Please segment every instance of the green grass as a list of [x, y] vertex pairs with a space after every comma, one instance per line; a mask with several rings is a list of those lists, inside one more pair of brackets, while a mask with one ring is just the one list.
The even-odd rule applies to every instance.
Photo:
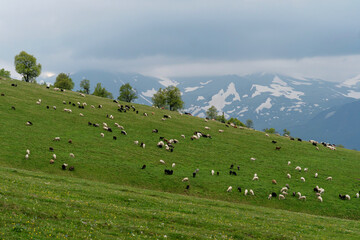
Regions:
[[[3, 208], [22, 219], [26, 219], [30, 202], [41, 201], [41, 211], [31, 210], [32, 218], [44, 219], [38, 229], [45, 229], [41, 236], [55, 235], [62, 237], [69, 231], [76, 238], [90, 238], [87, 224], [79, 224], [81, 217], [68, 212], [73, 200], [77, 207], [88, 214], [87, 220], [95, 224], [93, 234], [99, 238], [124, 237], [131, 233], [136, 234], [135, 238], [160, 238], [164, 234], [171, 238], [255, 238], [306, 238], [311, 234], [319, 234], [319, 238], [330, 238], [355, 234], [360, 220], [360, 199], [355, 199], [355, 193], [360, 190], [360, 152], [339, 148], [334, 152], [321, 146], [319, 152], [308, 142], [291, 141], [287, 138], [273, 135], [269, 138], [262, 132], [245, 129], [228, 128], [223, 124], [150, 107], [134, 104], [140, 114], [133, 112], [121, 113], [117, 111], [117, 104], [108, 99], [91, 96], [81, 97], [77, 92], [57, 92], [44, 86], [0, 78], [0, 92], [5, 94], [0, 100], [0, 155], [1, 177], [10, 180], [0, 186], [7, 189], [17, 203], [3, 201]], [[307, 196], [307, 202], [302, 202], [290, 195], [283, 202], [276, 199], [268, 200], [267, 196], [273, 191], [278, 192], [287, 182], [290, 186], [290, 192], [298, 191]], [[160, 136], [178, 139], [174, 152], [169, 152], [156, 146]], [[13, 236], [26, 236], [28, 227], [22, 221], [15, 232], [9, 222], [1, 231], [6, 235], [12, 232]], [[121, 215], [121, 220], [113, 221], [113, 227], [108, 229], [96, 221], [106, 224], [107, 218], [97, 213], [103, 208], [107, 215]], [[190, 137], [195, 130], [210, 133], [213, 139], [202, 138], [191, 142]], [[88, 126], [87, 121], [101, 124], [105, 122], [115, 131], [111, 134], [102, 129]], [[324, 188], [323, 203], [317, 201], [312, 189], [317, 185]], [[85, 102], [89, 105], [85, 109], [64, 105], [62, 101]], [[236, 191], [237, 186], [254, 190], [255, 196], [245, 196]], [[241, 167], [236, 176], [229, 176], [230, 164]], [[75, 171], [62, 171], [60, 165], [65, 162], [75, 167]], [[57, 159], [54, 165], [48, 164], [53, 155], [47, 148], [54, 147]], [[129, 135], [123, 136], [115, 126], [115, 121], [124, 127]], [[163, 173], [165, 168], [169, 169], [175, 161], [174, 175], [168, 176]], [[61, 183], [52, 188], [53, 184], [41, 185], [41, 178]], [[340, 201], [338, 193], [351, 195], [351, 201]], [[294, 171], [297, 165], [309, 168], [307, 173]], [[46, 200], [46, 188], [58, 199]], [[134, 144], [135, 139], [146, 144], [145, 150]], [[30, 159], [24, 159], [26, 148], [31, 150]], [[220, 176], [210, 176], [211, 169], [220, 172]], [[255, 172], [259, 175], [260, 181], [251, 181]], [[164, 121], [160, 120], [165, 113], [173, 117]], [[201, 169], [195, 178], [191, 177], [196, 168]], [[233, 186], [233, 192], [226, 193], [227, 186]], [[63, 111], [64, 107], [74, 110], [70, 114]], [[185, 177], [191, 178], [187, 184], [180, 181]], [[62, 137], [60, 142], [51, 141], [56, 136]], [[168, 222], [171, 226], [161, 227], [161, 222]], [[114, 120], [105, 117], [108, 113], [114, 115]], [[32, 121], [34, 126], [25, 126], [26, 121]], [[271, 184], [271, 179], [277, 179], [278, 185]], [[332, 182], [324, 180], [329, 176], [334, 177]], [[94, 209], [88, 206], [84, 202], [93, 203]], [[76, 155], [74, 159], [69, 157], [70, 151]], [[307, 179], [305, 183], [300, 181], [301, 175]], [[152, 133], [153, 128], [160, 130], [158, 134]], [[292, 174], [292, 179], [285, 178], [287, 173]], [[159, 163], [160, 158], [166, 162], [165, 166]], [[275, 146], [281, 146], [281, 151], [275, 151]], [[140, 169], [143, 164], [148, 165], [144, 171]], [[319, 172], [319, 178], [313, 178], [315, 172]], [[19, 87], [12, 87], [10, 83], [17, 83]], [[42, 99], [42, 104], [36, 104], [37, 99]], [[103, 105], [102, 109], [89, 107]], [[211, 130], [205, 131], [204, 126], [209, 126]], [[101, 132], [105, 132], [105, 138], [100, 137]], [[271, 140], [279, 141], [276, 145], [272, 144]], [[149, 214], [154, 211], [158, 212], [156, 216]], [[218, 129], [224, 129], [225, 133], [219, 133]], [[114, 141], [111, 136], [117, 136], [118, 140]], [[73, 144], [66, 143], [71, 137]], [[251, 161], [250, 157], [256, 157], [256, 161]], [[125, 199], [136, 199], [135, 203]], [[186, 138], [182, 139], [180, 134], [185, 134]], [[191, 189], [184, 189], [188, 183]], [[51, 109], [54, 104], [58, 110]], [[145, 111], [149, 117], [142, 116]], [[79, 117], [80, 112], [86, 116]], [[287, 161], [293, 162], [289, 167]], [[17, 170], [12, 173], [9, 168]]]

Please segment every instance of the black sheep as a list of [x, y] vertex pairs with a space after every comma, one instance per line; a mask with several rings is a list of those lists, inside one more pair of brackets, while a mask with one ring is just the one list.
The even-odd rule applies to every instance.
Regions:
[[230, 169], [233, 169], [234, 165], [235, 164], [231, 164]]
[[64, 163], [62, 166], [62, 170], [66, 170], [68, 165]]
[[146, 165], [144, 164], [141, 169], [145, 169], [146, 167]]
[[158, 133], [158, 129], [154, 129], [153, 128], [152, 133]]
[[88, 122], [88, 125], [91, 126], [93, 124], [90, 122]]
[[187, 185], [186, 187], [187, 191], [190, 187], [190, 185]]
[[113, 136], [113, 140], [117, 140], [117, 137], [115, 136]]
[[219, 172], [217, 172], [217, 176], [219, 176]]
[[196, 172], [193, 172], [193, 178], [197, 177], [196, 176]]
[[53, 147], [49, 147], [49, 151], [54, 151], [54, 148]]
[[237, 188], [240, 193], [242, 191], [241, 188], [241, 187], [239, 187]]
[[46, 106], [47, 109], [49, 109], [49, 106]]
[[12, 108], [11, 106], [12, 110], [16, 110], [16, 109], [13, 105]]
[[277, 141], [273, 140], [272, 139], [272, 143], [275, 144], [277, 143]]
[[272, 191], [272, 195], [271, 193], [272, 197], [277, 197], [277, 193], [273, 192]]

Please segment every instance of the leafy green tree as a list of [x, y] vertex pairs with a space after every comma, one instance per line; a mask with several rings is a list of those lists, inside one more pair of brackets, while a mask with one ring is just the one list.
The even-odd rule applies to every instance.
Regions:
[[82, 90], [79, 90], [82, 92], [88, 94], [90, 93], [90, 81], [87, 79], [83, 79], [80, 83], [80, 88], [82, 88]]
[[72, 80], [69, 76], [69, 75], [64, 73], [60, 73], [56, 78], [56, 80], [54, 84], [54, 87], [70, 90], [72, 90], [74, 86], [74, 82]]
[[127, 102], [131, 102], [136, 99], [138, 98], [135, 91], [129, 83], [128, 83], [121, 85], [119, 92], [120, 90], [120, 97], [119, 95], [118, 100]]
[[211, 106], [206, 112], [206, 116], [210, 119], [216, 119], [217, 115], [217, 110], [215, 106]]
[[253, 128], [254, 125], [252, 120], [251, 119], [247, 119], [246, 122], [246, 124], [245, 124], [247, 128]]
[[160, 88], [157, 93], [154, 94], [152, 98], [153, 104], [155, 106], [160, 108], [163, 107], [168, 109], [172, 111], [175, 111], [183, 108], [184, 103], [181, 98], [181, 93], [179, 89], [174, 86], [170, 86], [164, 89]]
[[112, 93], [108, 92], [106, 89], [101, 86], [101, 83], [97, 83], [97, 84], [93, 93], [93, 95], [112, 99], [113, 97]]
[[36, 59], [33, 55], [27, 54], [24, 50], [17, 55], [15, 57], [15, 63], [14, 61], [16, 71], [21, 75], [23, 76], [23, 80], [27, 82], [33, 82], [37, 76], [38, 77], [41, 73], [41, 64], [36, 64]]
[[273, 128], [269, 128], [271, 129], [267, 128], [263, 130], [265, 131], [264, 132], [273, 134], [276, 133], [277, 133], [275, 129]]
[[6, 71], [3, 67], [1, 70], [0, 68], [0, 76], [8, 78], [10, 78], [10, 71]]
[[286, 129], [284, 129], [283, 132], [283, 136], [290, 136], [290, 131], [289, 131]]
[[227, 121], [228, 125], [230, 123], [232, 123], [238, 126], [241, 126], [245, 127], [245, 124], [241, 122], [241, 121], [236, 118], [231, 118]]

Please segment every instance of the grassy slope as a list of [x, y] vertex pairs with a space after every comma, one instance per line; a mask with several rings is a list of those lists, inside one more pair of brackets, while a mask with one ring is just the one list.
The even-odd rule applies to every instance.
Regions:
[[[12, 81], [0, 80], [0, 92], [5, 93], [6, 97], [0, 97], [1, 131], [0, 152], [0, 166], [31, 170], [64, 177], [68, 176], [124, 186], [129, 186], [238, 203], [244, 203], [307, 213], [359, 220], [360, 212], [358, 205], [360, 200], [340, 201], [337, 196], [340, 193], [347, 193], [353, 196], [360, 188], [359, 174], [360, 158], [359, 152], [342, 149], [333, 151], [323, 148], [317, 151], [307, 142], [295, 142], [283, 137], [273, 136], [269, 139], [261, 132], [228, 128], [217, 122], [206, 122], [202, 119], [171, 113], [172, 119], [161, 121], [162, 115], [169, 112], [140, 105], [135, 105], [140, 112], [137, 116], [134, 112], [120, 113], [116, 111], [117, 105], [109, 100], [90, 96], [84, 98], [73, 92], [55, 92], [42, 86], [16, 81], [18, 88], [10, 87]], [[290, 191], [299, 191], [308, 197], [307, 202], [301, 202], [289, 196], [285, 201], [267, 200], [267, 195], [272, 191], [277, 191], [286, 183], [291, 185]], [[169, 138], [177, 138], [180, 142], [173, 153], [155, 147], [160, 135]], [[189, 138], [195, 130], [204, 131], [204, 126], [210, 126], [213, 139], [201, 139], [192, 142]], [[256, 196], [247, 198], [235, 191], [229, 194], [225, 191], [230, 184], [234, 187], [250, 188], [254, 189]], [[88, 121], [100, 123], [105, 122], [114, 129], [113, 134], [105, 132], [105, 138], [99, 137], [103, 129], [86, 126]], [[312, 189], [315, 185], [325, 188], [324, 203], [316, 202]], [[171, 162], [176, 163], [174, 176], [163, 175], [164, 166], [158, 163], [160, 159], [165, 159], [167, 168], [171, 168]], [[63, 100], [72, 102], [85, 101], [89, 104], [85, 110], [61, 104]], [[196, 168], [201, 169], [196, 178], [190, 178], [190, 191], [185, 190], [186, 184], [181, 182], [182, 177], [190, 177]], [[228, 176], [229, 167], [231, 163], [241, 166], [237, 176]], [[48, 150], [49, 146], [53, 146], [58, 157], [55, 165], [48, 165], [52, 154]], [[72, 172], [59, 170], [63, 161], [75, 166], [76, 171]], [[120, 130], [114, 128], [115, 121], [123, 125], [128, 133], [127, 137], [120, 135]], [[294, 169], [297, 165], [310, 168], [308, 173], [298, 173]], [[271, 139], [277, 140], [282, 149], [275, 152]], [[142, 149], [134, 144], [134, 140], [146, 142], [146, 148]], [[30, 160], [23, 159], [27, 148], [31, 149]], [[91, 109], [90, 104], [103, 104], [103, 109]], [[221, 172], [219, 177], [209, 175], [211, 169]], [[251, 181], [254, 172], [261, 178], [258, 182]], [[73, 113], [69, 114], [62, 111], [64, 107], [73, 109]], [[46, 109], [46, 105], [57, 105], [57, 110]], [[115, 120], [107, 119], [105, 114], [114, 114]], [[60, 136], [62, 141], [53, 143], [52, 138]], [[159, 134], [151, 134], [153, 128], [159, 128]], [[332, 176], [334, 180], [330, 183], [324, 179], [328, 176]], [[24, 125], [29, 120], [35, 124], [30, 127]], [[66, 142], [68, 138], [74, 139], [72, 146]], [[43, 99], [41, 105], [34, 104], [39, 98]], [[69, 157], [70, 151], [76, 155], [75, 160]], [[147, 164], [147, 170], [139, 170], [143, 164]], [[319, 172], [319, 179], [313, 178], [314, 172]], [[294, 177], [290, 180], [285, 177], [288, 172]], [[277, 179], [277, 186], [271, 184], [271, 179]], [[306, 178], [305, 184], [300, 181], [301, 175]], [[143, 112], [156, 114], [144, 117]], [[257, 157], [255, 162], [249, 161], [250, 157]], [[218, 133], [217, 129], [225, 129], [224, 133]], [[187, 139], [180, 138], [180, 134], [185, 134]], [[112, 140], [113, 135], [118, 137], [117, 141]], [[81, 111], [86, 117], [79, 117]], [[11, 106], [15, 106], [17, 110], [11, 110]], [[293, 163], [287, 166], [289, 160]]]

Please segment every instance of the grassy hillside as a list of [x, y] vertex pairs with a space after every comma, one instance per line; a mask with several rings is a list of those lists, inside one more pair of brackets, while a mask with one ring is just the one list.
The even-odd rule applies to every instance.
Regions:
[[[134, 104], [140, 114], [130, 111], [121, 113], [117, 111], [117, 104], [108, 99], [91, 96], [81, 97], [77, 92], [58, 92], [43, 86], [17, 81], [0, 79], [0, 93], [5, 93], [0, 98], [1, 133], [0, 150], [0, 164], [3, 168], [4, 178], [13, 178], [5, 174], [8, 168], [31, 175], [28, 180], [36, 188], [37, 175], [64, 183], [58, 185], [54, 193], [61, 199], [70, 188], [76, 192], [72, 200], [79, 201], [79, 194], [84, 191], [81, 201], [96, 202], [102, 207], [102, 200], [111, 206], [125, 206], [129, 202], [116, 190], [113, 194], [111, 189], [124, 189], [138, 193], [131, 194], [131, 199], [144, 200], [146, 204], [135, 204], [133, 208], [140, 207], [146, 212], [151, 210], [151, 195], [165, 196], [169, 199], [159, 197], [153, 208], [162, 213], [161, 201], [169, 201], [169, 215], [182, 213], [178, 203], [194, 204], [199, 207], [189, 207], [186, 216], [193, 214], [189, 209], [201, 209], [194, 217], [198, 222], [199, 214], [215, 215], [228, 219], [235, 219], [244, 211], [252, 212], [260, 220], [253, 223], [260, 229], [265, 220], [263, 211], [274, 216], [274, 224], [281, 220], [277, 208], [302, 213], [356, 220], [358, 221], [332, 220], [334, 224], [346, 222], [348, 227], [359, 226], [360, 212], [360, 199], [355, 199], [355, 193], [360, 191], [360, 152], [343, 149], [332, 151], [321, 146], [319, 152], [308, 142], [292, 141], [285, 137], [275, 136], [266, 137], [264, 133], [245, 129], [228, 128], [223, 124], [150, 107]], [[275, 199], [268, 200], [267, 196], [273, 191], [277, 193], [286, 184], [290, 185], [290, 192], [300, 192], [308, 197], [305, 203], [289, 195], [282, 201]], [[173, 153], [156, 147], [160, 136], [170, 139], [175, 138], [179, 140]], [[256, 232], [249, 219], [242, 218], [238, 224], [242, 224], [243, 231], [235, 230], [233, 237], [249, 228], [249, 237]], [[20, 190], [13, 195], [18, 194], [19, 201], [14, 213], [22, 216], [22, 209], [27, 207]], [[49, 207], [56, 209], [70, 205], [69, 200], [60, 203], [55, 202], [43, 207], [43, 211], [48, 213], [52, 211]], [[202, 138], [193, 141], [189, 139], [195, 130], [211, 134], [212, 139]], [[324, 219], [324, 225], [328, 218], [316, 217], [279, 211], [290, 216], [298, 216], [310, 223], [310, 219]], [[317, 201], [313, 189], [317, 185], [324, 188], [323, 203]], [[105, 121], [113, 130], [112, 134], [99, 127], [88, 126], [88, 121], [101, 124]], [[138, 217], [140, 221], [156, 220], [152, 223], [159, 225], [165, 216], [157, 218]], [[12, 181], [16, 184], [22, 179], [21, 175], [15, 174], [17, 180], [12, 180], [2, 187], [16, 191], [9, 186]], [[25, 198], [32, 198], [34, 202], [40, 194], [23, 191]], [[75, 167], [75, 171], [62, 171], [61, 166], [64, 162]], [[85, 101], [89, 105], [83, 109], [67, 104]], [[220, 233], [222, 228], [229, 229], [221, 219], [214, 231]], [[339, 193], [348, 194], [353, 198], [349, 201], [343, 201], [338, 198]], [[48, 150], [52, 146], [57, 157], [54, 164], [48, 164], [53, 153]], [[128, 134], [124, 137], [116, 127], [115, 122], [123, 126]], [[244, 196], [243, 189], [253, 189], [256, 196]], [[238, 176], [229, 176], [229, 168], [233, 163]], [[134, 144], [135, 139], [146, 144], [145, 150]], [[310, 168], [308, 172], [297, 172], [295, 166]], [[77, 221], [75, 216], [70, 216], [63, 226]], [[186, 231], [175, 226], [172, 231], [183, 231], [178, 234], [186, 237]], [[164, 174], [165, 168], [174, 170], [174, 175], [169, 176]], [[71, 188], [71, 182], [82, 182], [81, 187]], [[289, 231], [296, 231], [296, 225], [293, 221], [289, 227]], [[121, 215], [132, 209], [120, 209], [115, 210]], [[220, 172], [219, 176], [210, 176], [211, 169]], [[173, 118], [162, 121], [163, 114], [169, 114]], [[26, 149], [30, 149], [31, 153], [29, 159], [25, 159]], [[204, 232], [213, 226], [204, 225], [200, 230]], [[251, 181], [255, 172], [259, 177], [259, 181]], [[195, 169], [200, 169], [195, 178], [191, 177]], [[72, 109], [72, 113], [63, 112], [64, 107]], [[89, 214], [89, 219], [97, 218], [96, 213]], [[97, 106], [103, 104], [103, 108], [91, 108], [90, 104]], [[189, 177], [189, 182], [182, 183], [183, 177]], [[234, 190], [229, 193], [225, 191], [230, 185]], [[31, 121], [34, 126], [25, 126], [26, 121]], [[212, 204], [222, 206], [212, 211]], [[114, 119], [106, 118], [107, 113], [114, 115]], [[62, 141], [56, 142], [52, 140], [56, 137], [60, 137]], [[268, 236], [264, 230], [257, 236]], [[332, 176], [334, 181], [326, 181], [327, 176]], [[130, 226], [128, 232], [140, 228]], [[270, 230], [275, 232], [276, 225], [272, 224]], [[179, 218], [179, 222], [172, 220], [180, 226], [183, 218]], [[159, 163], [160, 158], [166, 162], [165, 166]], [[275, 151], [275, 146], [282, 146], [280, 151]], [[287, 179], [286, 173], [292, 174], [292, 179]], [[160, 133], [151, 133], [154, 128], [158, 129]], [[49, 186], [41, 186], [45, 193]], [[237, 191], [237, 187], [242, 187], [242, 194]], [[75, 153], [75, 158], [69, 157], [69, 153]], [[314, 178], [315, 172], [319, 172], [319, 178]], [[276, 179], [277, 185], [272, 184], [271, 179]], [[300, 177], [305, 177], [306, 182], [301, 182]], [[202, 238], [203, 234], [190, 236]], [[12, 87], [10, 83], [16, 83], [18, 87]], [[266, 208], [251, 207], [248, 205], [261, 206]], [[41, 104], [35, 104], [38, 99], [42, 100]], [[236, 221], [231, 221], [234, 230]], [[69, 144], [67, 139], [72, 139], [73, 143]], [[176, 163], [175, 168], [170, 167], [172, 163]], [[234, 212], [226, 209], [240, 209]], [[2, 202], [4, 209], [9, 206]], [[219, 133], [218, 129], [223, 129], [224, 133]], [[250, 157], [255, 157], [256, 161], [251, 161]], [[101, 132], [105, 134], [104, 138], [100, 137]], [[181, 138], [181, 134], [186, 135], [185, 139]], [[140, 170], [145, 163], [146, 169]], [[205, 125], [211, 130], [204, 130]], [[277, 144], [270, 143], [275, 139]], [[130, 221], [130, 217], [122, 220]], [[85, 117], [78, 116], [81, 112]], [[108, 214], [113, 210], [109, 207]], [[189, 183], [190, 189], [185, 189]], [[90, 209], [81, 211], [94, 211]], [[155, 232], [161, 234], [160, 230]]]

